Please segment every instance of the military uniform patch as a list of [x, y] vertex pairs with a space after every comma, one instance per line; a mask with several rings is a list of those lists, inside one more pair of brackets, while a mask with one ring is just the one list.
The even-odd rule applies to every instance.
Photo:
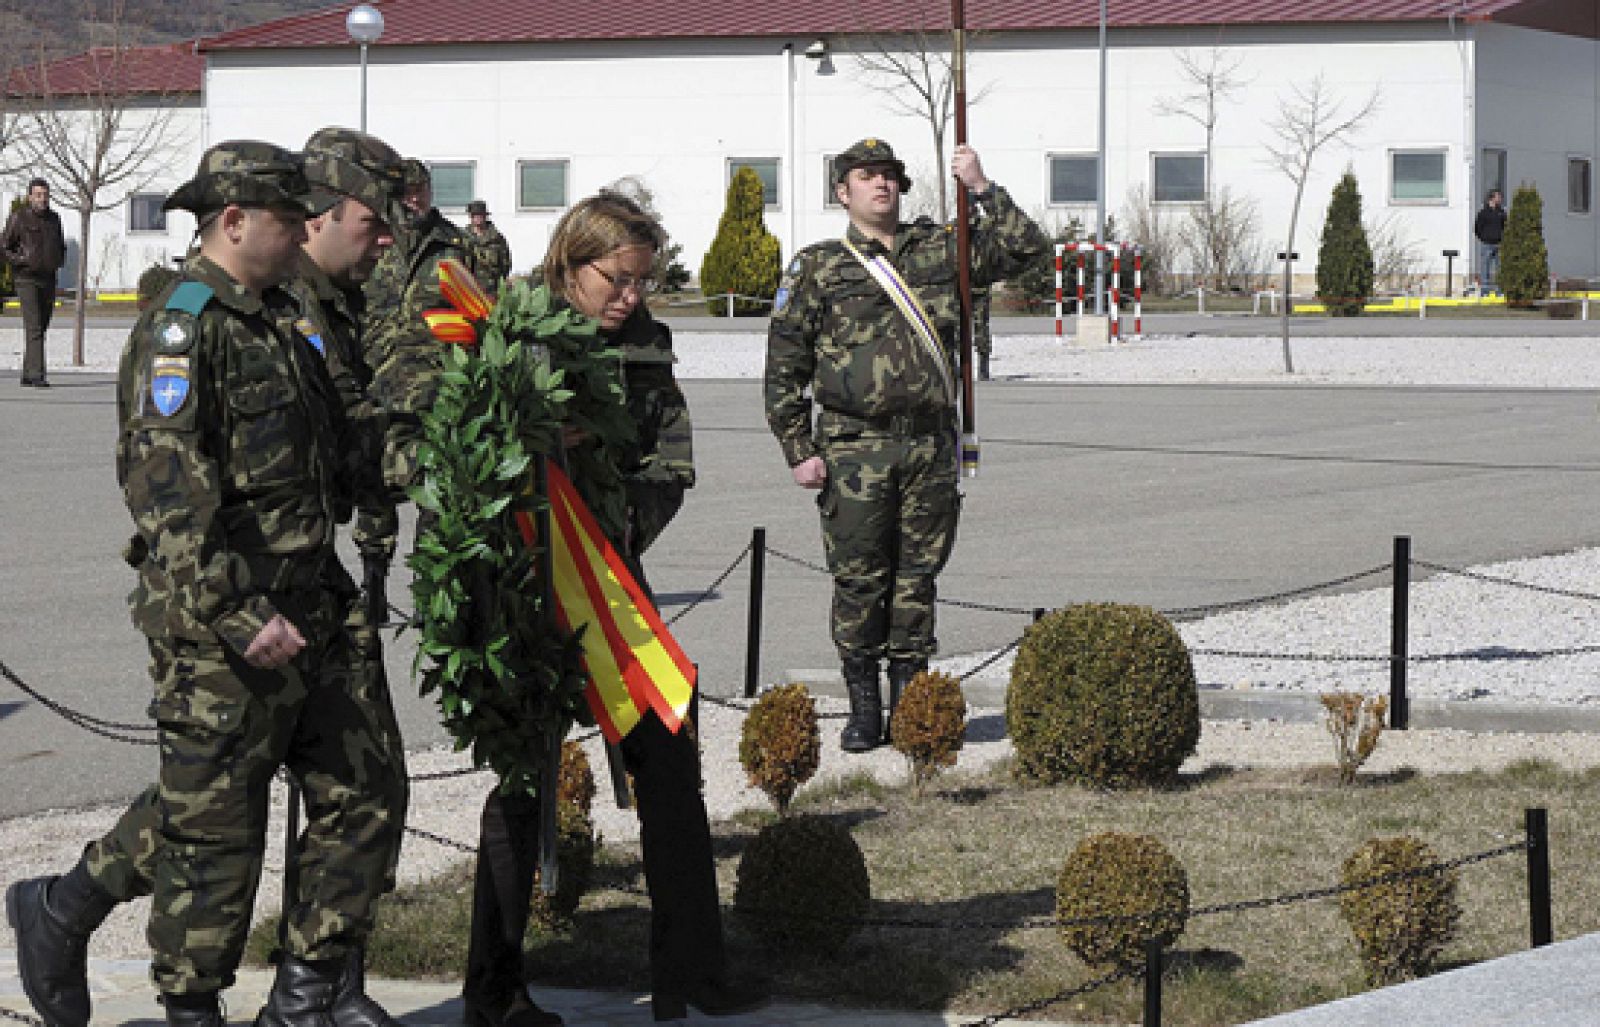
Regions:
[[307, 340], [320, 355], [326, 356], [324, 339], [309, 318], [302, 317], [295, 321], [295, 327]]
[[786, 285], [778, 289], [774, 299], [773, 314], [780, 314], [785, 310], [789, 301], [791, 294], [790, 290]]
[[193, 316], [185, 312], [168, 310], [164, 312], [154, 326], [156, 352], [167, 354], [179, 354], [187, 352], [192, 346], [195, 336], [195, 322]]
[[165, 417], [171, 417], [183, 408], [190, 394], [190, 358], [186, 356], [155, 356], [152, 361], [150, 381], [150, 397], [157, 411]]
[[786, 275], [792, 278], [799, 276], [803, 269], [804, 265], [804, 257], [796, 255], [791, 261], [785, 272]]

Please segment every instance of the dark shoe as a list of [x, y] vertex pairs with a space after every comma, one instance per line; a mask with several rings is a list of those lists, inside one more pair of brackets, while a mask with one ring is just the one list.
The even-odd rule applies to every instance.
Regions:
[[882, 711], [878, 660], [869, 658], [851, 658], [843, 660], [843, 676], [850, 703], [850, 713], [841, 734], [840, 746], [844, 751], [854, 753], [869, 751], [881, 745]]
[[885, 720], [884, 737], [886, 742], [891, 739], [893, 715], [904, 689], [917, 674], [927, 668], [927, 659], [903, 659], [891, 658], [888, 665], [889, 691], [890, 695], [888, 712]]
[[365, 993], [364, 968], [364, 951], [358, 948], [350, 951], [345, 961], [335, 990], [331, 1011], [334, 1022], [341, 1027], [401, 1027], [400, 1022], [393, 1018], [375, 1001]]
[[115, 900], [91, 881], [81, 863], [63, 877], [45, 877], [15, 882], [6, 892], [7, 919], [15, 932], [17, 969], [27, 997], [40, 1016], [53, 1027], [76, 1027], [89, 1024], [91, 1009], [86, 966], [86, 947], [89, 937], [115, 906]]
[[344, 963], [332, 959], [314, 963], [281, 953], [276, 976], [266, 1004], [255, 1019], [255, 1027], [337, 1027], [332, 1012], [335, 993], [343, 977]]
[[161, 1000], [166, 1012], [166, 1021], [169, 1027], [225, 1027], [226, 1020], [216, 993], [187, 995], [162, 995]]
[[752, 1011], [766, 1005], [770, 999], [765, 991], [748, 984], [737, 984], [724, 980], [707, 980], [683, 992], [656, 992], [652, 994], [652, 1013], [655, 1021], [681, 1020], [687, 1018], [689, 1006], [708, 1017], [732, 1016]]
[[986, 381], [990, 380], [990, 358], [988, 354], [979, 354], [978, 363], [979, 380]]
[[528, 995], [525, 989], [519, 986], [505, 1003], [491, 1002], [469, 997], [465, 999], [463, 1023], [468, 1027], [558, 1027], [565, 1022], [559, 1014], [542, 1009]]

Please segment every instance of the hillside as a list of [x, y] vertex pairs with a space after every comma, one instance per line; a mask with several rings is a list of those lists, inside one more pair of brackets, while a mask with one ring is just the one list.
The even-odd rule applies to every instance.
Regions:
[[268, 21], [296, 13], [333, 6], [330, 0], [52, 0], [0, 0], [0, 57], [13, 62], [37, 60], [42, 52], [49, 57], [65, 56], [115, 41], [130, 44], [170, 42]]

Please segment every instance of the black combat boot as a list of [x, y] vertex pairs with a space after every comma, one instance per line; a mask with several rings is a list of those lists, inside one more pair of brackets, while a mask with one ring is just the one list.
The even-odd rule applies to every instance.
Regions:
[[226, 1021], [216, 992], [215, 993], [162, 995], [161, 1001], [166, 1013], [166, 1021], [169, 1027], [225, 1027]]
[[345, 964], [338, 960], [311, 962], [281, 952], [274, 982], [266, 1003], [255, 1020], [256, 1027], [337, 1027], [332, 1011], [335, 993], [342, 979]]
[[985, 353], [978, 354], [978, 364], [979, 380], [986, 381], [990, 380], [990, 355]]
[[400, 1022], [393, 1018], [375, 1001], [365, 993], [364, 968], [364, 950], [354, 947], [347, 955], [335, 990], [331, 1013], [334, 1021], [340, 1027], [401, 1027]]
[[82, 1027], [90, 1022], [91, 1004], [87, 980], [86, 949], [88, 938], [116, 905], [115, 899], [94, 883], [81, 861], [66, 876], [37, 878], [15, 882], [6, 892], [7, 919], [15, 932], [17, 970], [30, 1004], [48, 1024], [64, 1027]]
[[869, 751], [881, 745], [882, 711], [878, 660], [871, 658], [848, 658], [843, 661], [843, 676], [850, 703], [850, 713], [841, 734], [840, 745], [844, 751], [853, 753]]
[[894, 713], [904, 689], [918, 673], [927, 669], [927, 660], [922, 658], [890, 658], [887, 674], [889, 683], [889, 708], [885, 719], [884, 738], [886, 742], [892, 738], [892, 725]]

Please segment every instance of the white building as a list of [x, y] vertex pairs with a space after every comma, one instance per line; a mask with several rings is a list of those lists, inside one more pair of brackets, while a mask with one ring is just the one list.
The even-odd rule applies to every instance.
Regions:
[[[886, 137], [911, 166], [914, 207], [933, 207], [934, 152], [928, 121], [894, 109], [907, 94], [864, 72], [861, 55], [885, 44], [904, 47], [923, 28], [942, 46], [948, 10], [921, 0], [797, 0], [778, 6], [723, 0], [641, 0], [619, 5], [576, 5], [548, 0], [380, 0], [387, 29], [370, 51], [368, 128], [434, 167], [438, 204], [459, 218], [468, 199], [483, 198], [512, 244], [519, 272], [538, 262], [555, 219], [570, 202], [626, 174], [645, 179], [692, 272], [712, 240], [732, 169], [754, 165], [768, 186], [768, 224], [786, 251], [843, 230], [826, 178], [827, 158], [862, 136]], [[1443, 273], [1443, 250], [1458, 250], [1457, 274], [1472, 254], [1471, 223], [1488, 187], [1528, 182], [1540, 188], [1552, 271], [1563, 276], [1600, 276], [1600, 229], [1594, 214], [1593, 165], [1600, 139], [1600, 5], [1591, 0], [1240, 0], [1226, 5], [1119, 0], [1111, 5], [1107, 77], [1106, 204], [1127, 235], [1131, 198], [1143, 193], [1171, 228], [1210, 190], [1246, 199], [1257, 213], [1256, 251], [1264, 261], [1283, 246], [1295, 188], [1267, 159], [1279, 106], [1321, 79], [1325, 97], [1348, 114], [1375, 94], [1379, 105], [1348, 144], [1331, 144], [1316, 156], [1294, 242], [1309, 273], [1332, 184], [1348, 165], [1359, 177], [1368, 221], [1400, 239], [1426, 272]], [[1099, 69], [1095, 4], [968, 0], [970, 135], [991, 176], [1045, 221], [1094, 221]], [[319, 126], [360, 121], [358, 51], [344, 30], [348, 5], [203, 39], [205, 143], [244, 135], [295, 146]], [[1210, 153], [1202, 123], [1167, 110], [1197, 88], [1183, 67], [1227, 68], [1237, 88], [1219, 95]]]
[[[144, 268], [185, 254], [194, 228], [193, 218], [185, 212], [163, 212], [160, 205], [175, 187], [192, 176], [204, 144], [202, 95], [204, 62], [190, 42], [163, 46], [98, 49], [67, 59], [17, 71], [7, 84], [8, 116], [16, 118], [17, 153], [34, 155], [6, 186], [8, 197], [23, 195], [29, 178], [37, 175], [49, 181], [68, 245], [68, 260], [59, 277], [61, 287], [76, 288], [82, 233], [79, 211], [84, 195], [82, 184], [99, 175], [105, 184], [94, 193], [89, 235], [88, 287], [99, 293], [131, 290]], [[40, 141], [40, 124], [29, 111], [43, 108], [51, 144]]]

